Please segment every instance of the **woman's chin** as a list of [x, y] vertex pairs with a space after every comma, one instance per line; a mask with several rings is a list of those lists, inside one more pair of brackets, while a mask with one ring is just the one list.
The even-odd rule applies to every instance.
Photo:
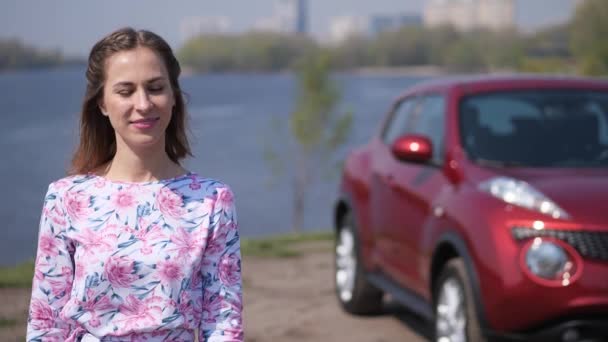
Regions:
[[138, 135], [137, 137], [133, 137], [127, 141], [127, 144], [133, 148], [151, 148], [155, 147], [164, 148], [164, 144], [161, 137], [150, 135]]

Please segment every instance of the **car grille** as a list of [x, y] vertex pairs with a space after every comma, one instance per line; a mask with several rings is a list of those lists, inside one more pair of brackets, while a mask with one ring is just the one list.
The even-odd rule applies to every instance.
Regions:
[[514, 227], [512, 230], [513, 237], [517, 240], [523, 240], [538, 237], [549, 237], [561, 240], [567, 243], [577, 250], [583, 258], [608, 261], [608, 232], [578, 231], [547, 229], [538, 230], [526, 227]]

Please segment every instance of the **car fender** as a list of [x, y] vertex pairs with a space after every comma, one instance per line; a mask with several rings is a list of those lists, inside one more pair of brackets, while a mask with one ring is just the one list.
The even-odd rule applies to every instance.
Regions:
[[[443, 246], [448, 245], [454, 249], [460, 258], [462, 258], [466, 268], [470, 283], [473, 289], [474, 295], [473, 299], [475, 304], [478, 317], [482, 330], [486, 330], [489, 328], [485, 313], [485, 307], [483, 303], [482, 293], [480, 288], [478, 272], [473, 259], [469, 251], [469, 248], [460, 234], [453, 230], [448, 230], [441, 235], [437, 241], [433, 253], [431, 267], [435, 266], [438, 256], [438, 252]], [[432, 276], [430, 286], [433, 294], [434, 293], [436, 284], [434, 282], [436, 275]]]
[[335, 202], [334, 209], [334, 232], [337, 234], [339, 227], [341, 217], [348, 211], [352, 212], [356, 223], [356, 232], [360, 247], [359, 253], [365, 269], [370, 270], [374, 268], [374, 263], [372, 259], [373, 243], [373, 234], [370, 228], [366, 224], [362, 215], [364, 215], [353, 196], [348, 191], [342, 191]]

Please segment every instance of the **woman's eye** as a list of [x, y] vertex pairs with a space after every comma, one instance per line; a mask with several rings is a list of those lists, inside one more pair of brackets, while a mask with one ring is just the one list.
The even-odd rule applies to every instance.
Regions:
[[156, 87], [151, 87], [150, 86], [149, 91], [154, 92], [159, 92], [163, 90], [165, 88], [162, 86], [154, 86]]
[[126, 97], [130, 96], [132, 92], [128, 90], [121, 90], [117, 92], [120, 96], [125, 97]]

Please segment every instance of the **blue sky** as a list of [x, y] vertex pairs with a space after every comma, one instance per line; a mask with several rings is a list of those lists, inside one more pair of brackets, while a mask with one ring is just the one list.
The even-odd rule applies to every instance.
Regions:
[[[147, 0], [3, 0], [0, 4], [0, 37], [17, 37], [30, 44], [46, 48], [59, 48], [66, 54], [84, 56], [96, 40], [117, 28], [124, 26], [149, 29], [165, 37], [175, 49], [181, 44], [179, 24], [182, 19], [189, 16], [228, 16], [235, 31], [243, 31], [252, 25], [258, 18], [271, 16], [274, 0], [179, 0], [175, 1]], [[328, 31], [330, 17], [342, 15], [360, 15], [403, 12], [421, 13], [426, 0], [309, 0], [311, 32], [319, 37]], [[568, 20], [572, 12], [574, 0], [516, 0], [518, 25], [528, 31], [552, 23]]]

